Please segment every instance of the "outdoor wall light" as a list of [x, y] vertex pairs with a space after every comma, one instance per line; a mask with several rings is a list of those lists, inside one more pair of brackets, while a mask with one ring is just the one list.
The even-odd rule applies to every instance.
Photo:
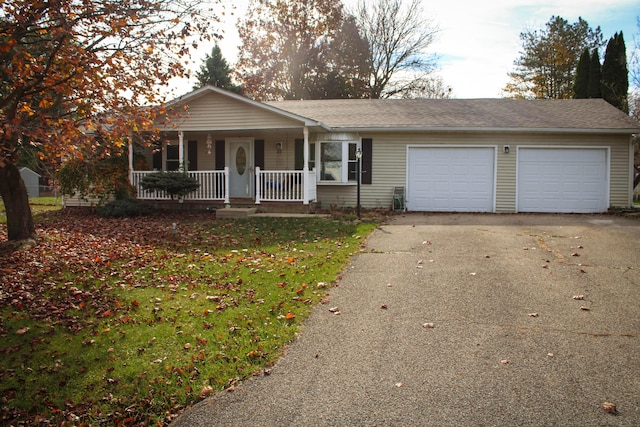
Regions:
[[277, 142], [276, 145], [276, 149], [278, 154], [282, 153], [282, 149], [283, 145], [282, 142]]
[[503, 151], [505, 154], [509, 154], [510, 150], [510, 146], [508, 145], [504, 145], [503, 147]]
[[211, 134], [208, 134], [206, 140], [207, 154], [210, 155], [212, 154], [212, 143], [213, 143]]

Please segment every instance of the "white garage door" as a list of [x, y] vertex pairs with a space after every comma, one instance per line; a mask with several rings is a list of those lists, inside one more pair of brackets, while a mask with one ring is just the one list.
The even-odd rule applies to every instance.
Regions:
[[571, 148], [554, 149], [548, 148], [520, 148], [518, 152], [517, 181], [517, 200], [519, 212], [532, 212], [585, 213], [606, 211], [608, 207], [607, 192], [608, 184], [607, 149]]
[[494, 179], [495, 149], [490, 147], [409, 147], [408, 152], [408, 173], [407, 208], [412, 211], [494, 212]]

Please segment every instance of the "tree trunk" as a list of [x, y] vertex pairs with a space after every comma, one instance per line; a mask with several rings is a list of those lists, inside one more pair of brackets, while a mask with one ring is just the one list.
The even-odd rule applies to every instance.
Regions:
[[7, 225], [8, 241], [14, 241], [24, 240], [32, 238], [35, 239], [36, 235], [26, 187], [18, 169], [13, 163], [6, 163], [0, 166], [0, 192], [5, 206], [7, 221]]

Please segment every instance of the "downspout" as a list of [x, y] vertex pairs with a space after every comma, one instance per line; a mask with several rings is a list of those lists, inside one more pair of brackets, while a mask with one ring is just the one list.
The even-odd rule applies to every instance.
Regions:
[[303, 149], [303, 157], [304, 161], [303, 166], [303, 193], [303, 204], [308, 206], [309, 202], [309, 171], [308, 167], [309, 161], [309, 134], [308, 127], [304, 126], [303, 129], [304, 140]]

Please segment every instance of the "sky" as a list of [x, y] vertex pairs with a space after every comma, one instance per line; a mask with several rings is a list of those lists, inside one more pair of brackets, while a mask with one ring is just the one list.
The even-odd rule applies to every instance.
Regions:
[[[605, 41], [617, 32], [623, 31], [629, 57], [640, 35], [637, 19], [640, 15], [640, 0], [493, 0], [489, 1], [469, 0], [423, 0], [422, 4], [426, 17], [439, 29], [437, 36], [429, 51], [437, 56], [438, 74], [447, 86], [451, 87], [453, 98], [496, 98], [502, 96], [502, 90], [508, 81], [508, 73], [514, 70], [514, 62], [519, 56], [522, 46], [519, 36], [523, 31], [543, 29], [552, 16], [559, 16], [574, 24], [581, 16], [593, 29], [600, 25]], [[236, 60], [240, 41], [237, 34], [236, 23], [245, 13], [250, 0], [222, 0], [226, 10], [220, 28], [224, 30], [224, 37], [219, 44], [224, 58], [233, 66]], [[198, 69], [212, 46], [208, 46], [192, 55], [192, 69]], [[195, 82], [193, 78], [177, 82], [176, 91], [180, 94], [190, 91]], [[358, 0], [342, 0], [347, 8], [355, 9]]]

